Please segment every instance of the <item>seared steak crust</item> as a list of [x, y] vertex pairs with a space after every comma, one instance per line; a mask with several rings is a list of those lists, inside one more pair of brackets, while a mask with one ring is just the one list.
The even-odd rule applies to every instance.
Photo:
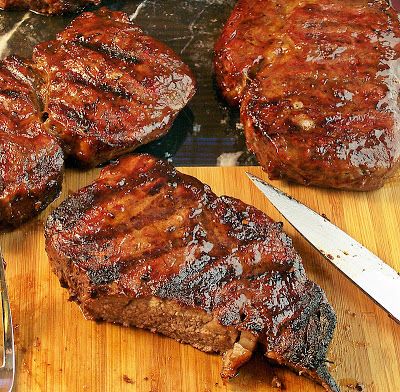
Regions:
[[137, 326], [157, 331], [203, 350], [224, 353], [223, 377], [230, 377], [236, 374], [239, 367], [249, 359], [257, 343], [262, 345], [268, 358], [310, 376], [330, 390], [336, 391], [337, 387], [325, 367], [326, 354], [335, 325], [335, 315], [322, 290], [307, 278], [300, 257], [293, 248], [291, 240], [282, 232], [280, 223], [276, 223], [259, 210], [240, 201], [226, 196], [218, 197], [205, 185], [196, 179], [178, 172], [169, 164], [146, 155], [136, 155], [123, 158], [103, 169], [98, 180], [69, 197], [50, 215], [45, 228], [46, 248], [54, 271], [88, 318], [101, 319], [130, 326]]
[[292, 8], [294, 1], [276, 0], [239, 0], [225, 25], [220, 37], [215, 44], [215, 57], [214, 66], [217, 82], [225, 99], [232, 105], [238, 105], [242, 99], [246, 85], [254, 76], [263, 60], [269, 58], [265, 54], [279, 39], [278, 33], [285, 21], [286, 7]]
[[87, 12], [79, 17], [53, 41], [40, 44], [35, 48], [32, 62], [11, 57], [0, 63], [0, 228], [17, 226], [43, 209], [58, 195], [61, 186], [63, 163], [63, 152], [83, 166], [95, 166], [164, 135], [169, 129], [178, 113], [195, 93], [194, 79], [189, 69], [171, 49], [154, 39], [145, 35], [140, 28], [130, 23], [126, 14], [102, 9], [95, 14]]
[[82, 9], [87, 5], [92, 4], [96, 5], [100, 3], [100, 0], [0, 0], [0, 8], [8, 10], [9, 9], [29, 9], [36, 12], [46, 14], [60, 14], [68, 12], [76, 12]]
[[42, 211], [59, 193], [61, 186], [63, 170], [63, 153], [55, 138], [49, 135], [41, 129], [40, 114], [40, 102], [35, 92], [34, 86], [37, 79], [29, 64], [15, 57], [9, 57], [0, 63], [0, 229], [15, 227]]
[[195, 83], [191, 71], [169, 47], [143, 33], [139, 27], [132, 24], [125, 13], [102, 9], [96, 13], [85, 13], [75, 19], [69, 27], [57, 36], [56, 40], [40, 44], [35, 48], [33, 58], [46, 83], [43, 86], [42, 95], [45, 99], [45, 110], [48, 116], [45, 126], [50, 132], [57, 135], [63, 142], [65, 153], [83, 166], [94, 166], [138, 147], [162, 136], [168, 131], [177, 115], [195, 93]]
[[283, 178], [306, 184], [356, 190], [370, 190], [382, 186], [386, 178], [398, 167], [400, 150], [399, 112], [398, 108], [399, 82], [397, 75], [400, 53], [400, 25], [395, 11], [383, 0], [350, 2], [342, 0], [322, 1], [240, 0], [216, 46], [216, 66], [217, 78], [224, 94], [230, 103], [241, 103], [241, 116], [248, 145], [272, 179]]

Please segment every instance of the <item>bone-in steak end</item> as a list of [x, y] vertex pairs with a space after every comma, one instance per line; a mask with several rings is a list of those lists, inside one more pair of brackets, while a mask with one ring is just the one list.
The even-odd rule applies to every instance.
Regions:
[[367, 190], [379, 188], [399, 166], [400, 148], [399, 111], [398, 107], [399, 81], [396, 75], [400, 60], [400, 24], [397, 15], [387, 2], [379, 0], [336, 1], [323, 1], [240, 0], [227, 23], [216, 47], [215, 69], [222, 92], [231, 104], [241, 104], [241, 117], [244, 127], [247, 144], [272, 179], [283, 178], [303, 184], [355, 190]]
[[40, 110], [40, 101], [35, 92], [37, 77], [28, 63], [15, 57], [10, 57], [0, 62], [0, 229], [15, 227], [42, 211], [58, 195], [61, 188], [63, 169], [63, 153], [55, 138], [49, 135], [41, 129]]
[[42, 87], [42, 95], [45, 99], [45, 110], [49, 116], [44, 127], [62, 140], [65, 153], [82, 166], [95, 166], [156, 139], [166, 134], [180, 110], [184, 107], [195, 93], [195, 85], [194, 78], [188, 66], [168, 47], [155, 39], [144, 34], [139, 27], [131, 23], [126, 13], [110, 11], [104, 8], [95, 13], [87, 12], [75, 19], [68, 28], [58, 35], [56, 40], [40, 44], [35, 48], [33, 58], [46, 83]]
[[180, 173], [167, 163], [146, 155], [125, 157], [103, 169], [98, 180], [69, 197], [50, 215], [45, 228], [46, 248], [53, 270], [89, 319], [101, 320], [154, 330], [204, 351], [223, 353], [222, 376], [228, 378], [236, 374], [240, 366], [249, 360], [256, 345], [261, 345], [267, 358], [312, 378], [331, 391], [339, 391], [325, 365], [326, 355], [335, 325], [335, 315], [320, 287], [307, 279], [300, 257], [293, 248], [291, 240], [282, 232], [280, 223], [276, 223], [259, 210], [240, 201], [226, 196], [218, 197], [205, 185], [195, 178]]

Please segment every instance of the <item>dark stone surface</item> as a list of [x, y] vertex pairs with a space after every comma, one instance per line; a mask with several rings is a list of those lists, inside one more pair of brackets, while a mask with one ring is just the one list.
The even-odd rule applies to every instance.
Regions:
[[[213, 166], [217, 164], [217, 158], [223, 153], [244, 151], [239, 160], [239, 164], [255, 164], [254, 159], [247, 151], [239, 122], [238, 111], [229, 108], [219, 96], [214, 83], [212, 66], [213, 46], [236, 0], [145, 0], [141, 1], [127, 0], [125, 1], [104, 1], [103, 5], [126, 12], [144, 31], [166, 43], [176, 51], [192, 69], [196, 76], [198, 84], [198, 92], [187, 108], [182, 111], [168, 135], [158, 141], [152, 143], [139, 151], [149, 152], [158, 156], [171, 159], [175, 165], [186, 166]], [[75, 15], [55, 16], [43, 16], [32, 13], [0, 11], [0, 56], [4, 57], [12, 53], [29, 58], [36, 43], [51, 39], [73, 19]]]

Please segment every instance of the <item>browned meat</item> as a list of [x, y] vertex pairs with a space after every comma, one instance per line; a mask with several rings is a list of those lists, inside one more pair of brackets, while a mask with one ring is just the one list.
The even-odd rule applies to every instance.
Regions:
[[178, 113], [188, 102], [195, 92], [194, 78], [190, 70], [170, 48], [158, 41], [144, 34], [140, 28], [132, 24], [125, 13], [102, 9], [95, 14], [89, 12], [77, 17], [66, 30], [59, 34], [56, 40], [38, 45], [34, 51], [33, 58], [46, 81], [42, 91], [48, 116], [45, 126], [49, 131], [62, 139], [66, 153], [83, 166], [94, 166], [129, 151], [158, 138], [168, 131]]
[[0, 9], [29, 9], [36, 12], [40, 13], [49, 14], [60, 14], [68, 12], [76, 12], [82, 9], [87, 5], [92, 4], [96, 5], [100, 3], [100, 0], [0, 0]]
[[326, 353], [335, 325], [335, 315], [321, 288], [307, 278], [300, 258], [292, 246], [291, 240], [282, 232], [280, 223], [276, 223], [259, 210], [227, 196], [217, 197], [208, 186], [194, 178], [180, 173], [167, 163], [145, 155], [124, 157], [118, 162], [103, 169], [98, 180], [69, 197], [50, 215], [45, 228], [46, 248], [54, 271], [88, 318], [151, 329], [208, 352], [224, 353], [222, 376], [228, 378], [234, 376], [241, 365], [249, 360], [257, 344], [261, 345], [267, 358], [311, 377], [330, 391], [339, 391], [325, 366]]
[[0, 63], [0, 229], [15, 227], [43, 210], [58, 194], [61, 186], [63, 166], [63, 156], [62, 151], [56, 140], [41, 129], [40, 116], [40, 104], [34, 90], [36, 78], [29, 65], [17, 58], [9, 57]]
[[217, 81], [226, 100], [232, 105], [238, 105], [242, 98], [244, 90], [249, 80], [253, 78], [265, 57], [268, 62], [270, 52], [273, 52], [279, 41], [278, 33], [285, 21], [286, 7], [292, 8], [294, 1], [278, 0], [239, 0], [236, 5], [221, 34], [215, 45], [215, 58], [214, 65]]
[[370, 190], [382, 186], [385, 179], [399, 166], [400, 140], [398, 99], [399, 93], [400, 25], [396, 14], [384, 0], [366, 1], [324, 0], [320, 1], [240, 0], [216, 45], [216, 66], [217, 78], [224, 94], [230, 103], [241, 103], [241, 116], [248, 145], [272, 179], [284, 178], [303, 184], [358, 190]]
[[194, 79], [188, 67], [165, 45], [143, 34], [140, 28], [131, 24], [126, 14], [102, 9], [97, 14], [85, 13], [79, 17], [53, 41], [38, 45], [35, 50], [33, 61], [25, 62], [14, 57], [5, 60], [0, 65], [0, 228], [17, 226], [46, 207], [59, 193], [62, 177], [63, 155], [58, 141], [68, 155], [84, 166], [94, 166], [138, 147], [163, 135], [167, 132], [179, 111], [183, 108], [195, 92]]

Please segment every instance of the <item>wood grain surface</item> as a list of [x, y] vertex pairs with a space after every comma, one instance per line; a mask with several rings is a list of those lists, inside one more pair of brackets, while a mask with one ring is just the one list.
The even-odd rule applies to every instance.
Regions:
[[[219, 376], [221, 360], [219, 356], [206, 354], [170, 339], [142, 330], [86, 321], [75, 303], [68, 302], [68, 295], [51, 271], [44, 248], [43, 225], [48, 214], [70, 193], [87, 184], [97, 176], [98, 170], [83, 172], [67, 170], [62, 196], [40, 216], [14, 232], [1, 234], [0, 241], [7, 264], [7, 275], [15, 329], [17, 360], [16, 391], [151, 391], [155, 392], [190, 391], [277, 391], [271, 385], [273, 374], [277, 374], [284, 384], [286, 391], [322, 391], [321, 387], [283, 368], [271, 368], [259, 355], [243, 368], [238, 377], [224, 385]], [[331, 371], [343, 391], [400, 391], [400, 327], [334, 268], [321, 257], [285, 222], [284, 228], [294, 240], [295, 245], [302, 256], [309, 276], [324, 288], [337, 313], [338, 323], [328, 359], [332, 361]], [[400, 270], [400, 242], [399, 238], [400, 216], [400, 176], [398, 173], [380, 190], [368, 193], [356, 193], [310, 188], [278, 182], [273, 183], [317, 211], [325, 214], [329, 219], [365, 245], [398, 271]], [[236, 168], [182, 168], [183, 172], [193, 175], [211, 185], [216, 194], [225, 194], [236, 197], [261, 209], [277, 220], [283, 219], [244, 175], [246, 170], [266, 178], [259, 167]], [[400, 299], [400, 293], [392, 293]]]

